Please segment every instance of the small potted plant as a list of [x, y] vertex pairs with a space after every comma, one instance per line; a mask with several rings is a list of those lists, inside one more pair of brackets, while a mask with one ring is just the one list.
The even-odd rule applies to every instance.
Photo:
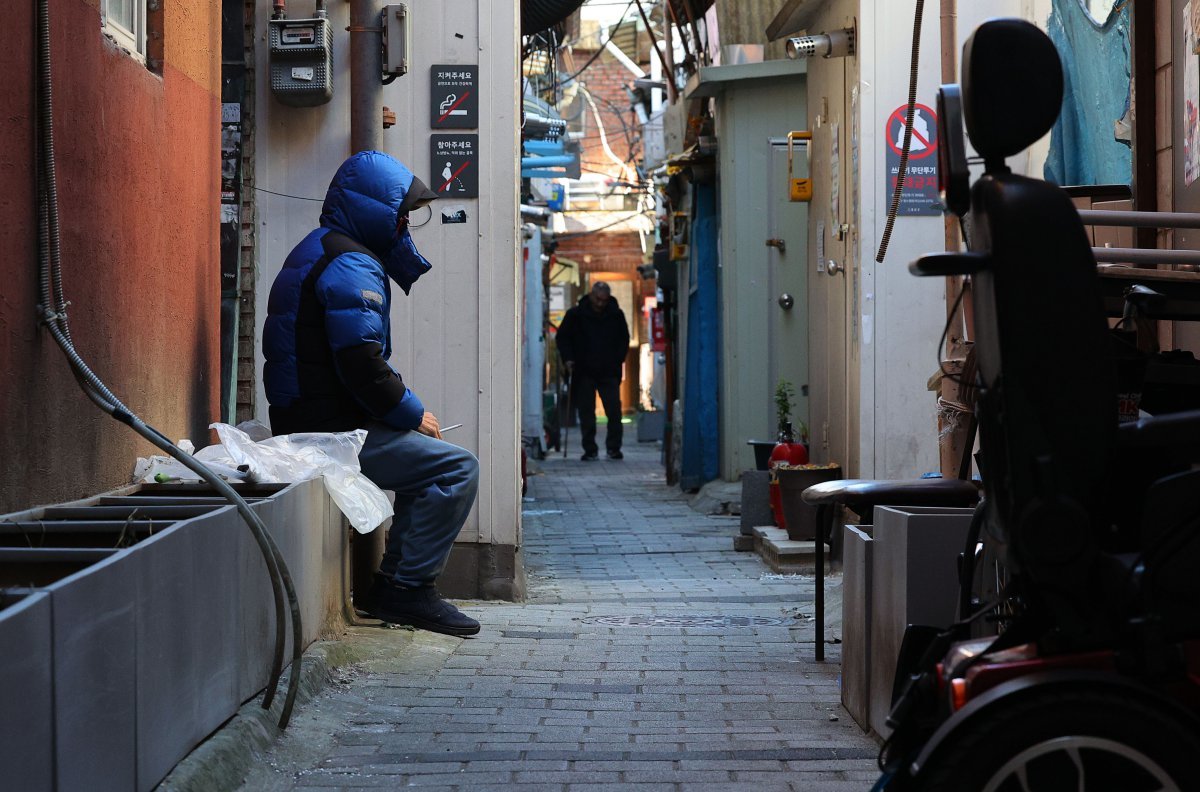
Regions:
[[777, 425], [777, 441], [768, 461], [768, 468], [771, 472], [770, 479], [770, 503], [777, 527], [787, 529], [786, 521], [783, 510], [779, 480], [776, 469], [781, 466], [796, 466], [808, 464], [807, 427], [800, 420], [801, 434], [798, 441], [793, 427], [792, 410], [795, 392], [791, 383], [786, 380], [780, 380], [776, 388], [774, 397], [776, 409]]

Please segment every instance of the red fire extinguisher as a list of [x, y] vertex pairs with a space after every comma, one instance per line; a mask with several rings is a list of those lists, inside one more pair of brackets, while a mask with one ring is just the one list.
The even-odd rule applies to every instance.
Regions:
[[786, 529], [780, 489], [776, 472], [777, 465], [800, 465], [807, 464], [809, 460], [807, 447], [803, 442], [796, 442], [791, 422], [785, 422], [779, 434], [777, 442], [769, 458], [768, 467], [770, 471], [769, 490], [769, 501], [775, 524], [782, 529]]

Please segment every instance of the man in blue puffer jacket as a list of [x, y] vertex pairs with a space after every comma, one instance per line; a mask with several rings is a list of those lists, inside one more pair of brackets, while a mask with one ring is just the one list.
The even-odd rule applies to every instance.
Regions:
[[360, 459], [363, 473], [380, 487], [396, 492], [396, 509], [383, 561], [370, 593], [355, 603], [380, 620], [461, 636], [477, 634], [481, 626], [438, 595], [433, 585], [475, 500], [478, 486], [478, 462], [470, 452], [441, 440], [439, 423], [390, 365], [390, 278], [408, 294], [415, 281], [432, 267], [417, 250], [408, 229], [408, 213], [438, 197], [397, 160], [377, 151], [358, 152], [343, 163], [329, 185], [318, 227], [292, 250], [272, 286], [264, 330], [264, 379], [273, 433], [351, 431], [362, 427], [369, 431]]

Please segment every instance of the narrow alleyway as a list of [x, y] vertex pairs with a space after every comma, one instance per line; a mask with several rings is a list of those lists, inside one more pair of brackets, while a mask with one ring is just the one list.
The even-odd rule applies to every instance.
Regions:
[[[664, 484], [657, 447], [630, 444], [624, 462], [550, 458], [530, 483], [525, 528], [530, 597], [524, 605], [473, 603], [464, 609], [485, 625], [477, 639], [465, 641], [421, 632], [401, 658], [368, 663], [305, 707], [293, 728], [243, 789], [374, 788], [573, 790], [867, 790], [874, 781], [876, 747], [838, 706], [838, 646], [829, 645], [825, 664], [813, 663], [812, 579], [770, 575], [755, 555], [731, 550], [736, 518], [702, 516], [688, 507], [686, 497]], [[395, 632], [364, 628], [349, 639], [379, 642]]]

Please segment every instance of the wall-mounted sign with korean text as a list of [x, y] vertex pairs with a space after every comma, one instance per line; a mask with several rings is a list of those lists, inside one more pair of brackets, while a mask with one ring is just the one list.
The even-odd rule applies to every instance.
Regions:
[[432, 65], [431, 70], [431, 129], [478, 129], [478, 96], [477, 75], [478, 67], [474, 65]]
[[442, 198], [472, 198], [478, 196], [479, 173], [479, 136], [475, 134], [433, 134], [430, 139], [431, 165], [431, 178], [428, 183]]
[[[897, 215], [906, 216], [939, 215], [941, 211], [938, 192], [937, 171], [938, 120], [933, 110], [922, 104], [915, 104], [910, 147], [905, 180]], [[905, 104], [896, 109], [888, 118], [885, 128], [886, 148], [886, 201], [890, 202], [898, 177], [907, 117], [908, 106]]]

